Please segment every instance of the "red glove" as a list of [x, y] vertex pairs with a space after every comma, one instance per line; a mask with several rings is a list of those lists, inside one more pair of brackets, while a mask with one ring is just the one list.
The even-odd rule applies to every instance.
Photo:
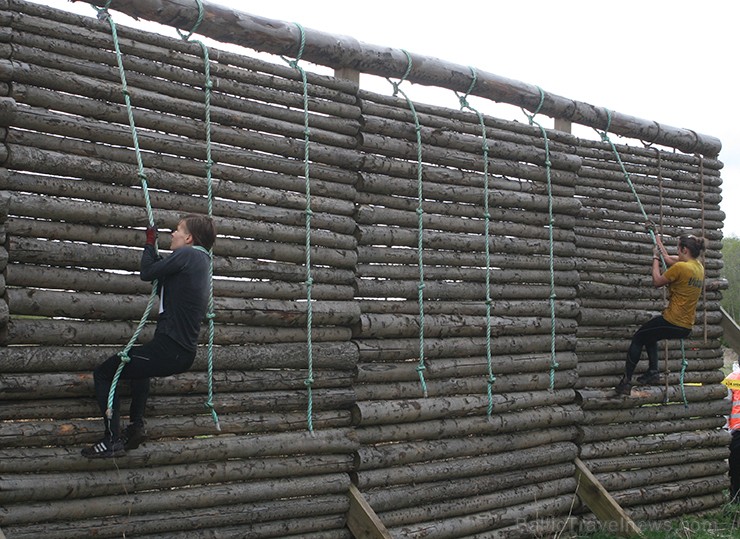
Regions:
[[157, 228], [151, 226], [146, 228], [146, 245], [150, 245], [154, 246], [156, 243], [158, 232]]

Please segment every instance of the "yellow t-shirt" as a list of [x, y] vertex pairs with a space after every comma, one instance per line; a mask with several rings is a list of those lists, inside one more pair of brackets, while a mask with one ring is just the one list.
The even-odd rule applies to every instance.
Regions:
[[667, 308], [662, 313], [664, 318], [672, 324], [689, 329], [693, 327], [697, 303], [703, 289], [704, 275], [704, 268], [698, 260], [694, 259], [686, 262], [677, 262], [663, 274], [670, 281], [668, 285], [669, 301]]

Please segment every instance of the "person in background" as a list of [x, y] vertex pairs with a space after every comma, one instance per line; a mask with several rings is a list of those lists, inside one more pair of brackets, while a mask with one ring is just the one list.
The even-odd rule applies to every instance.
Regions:
[[216, 239], [216, 230], [212, 218], [191, 213], [183, 217], [171, 235], [171, 254], [165, 257], [158, 255], [156, 247], [157, 230], [153, 227], [147, 228], [145, 245], [140, 264], [140, 276], [143, 281], [157, 281], [160, 301], [159, 315], [153, 340], [145, 344], [132, 347], [128, 354], [130, 361], [124, 365], [120, 379], [130, 380], [131, 400], [128, 428], [121, 434], [118, 396], [114, 400], [112, 417], [107, 418], [108, 397], [114, 376], [121, 359], [118, 354], [111, 356], [95, 369], [93, 373], [96, 400], [103, 414], [105, 433], [101, 440], [81, 451], [86, 458], [109, 458], [123, 455], [127, 449], [136, 449], [145, 438], [144, 413], [149, 391], [151, 377], [163, 377], [187, 371], [194, 361], [201, 324], [207, 312], [210, 292], [210, 251]]
[[730, 501], [734, 503], [740, 503], [740, 371], [736, 367], [726, 378], [724, 383], [728, 384], [731, 400], [731, 409], [728, 421], [728, 427], [731, 435], [731, 439], [729, 447], [730, 451], [728, 462], [729, 466], [730, 488]]
[[[653, 253], [652, 270], [652, 281], [656, 289], [667, 285], [669, 298], [668, 305], [661, 314], [642, 325], [633, 336], [627, 355], [624, 375], [615, 388], [616, 394], [628, 396], [631, 392], [633, 375], [644, 347], [647, 352], [649, 363], [648, 371], [636, 380], [641, 384], [653, 384], [660, 383], [660, 374], [658, 368], [658, 342], [667, 339], [684, 339], [690, 335], [695, 320], [696, 306], [703, 290], [704, 276], [704, 268], [698, 259], [705, 249], [704, 240], [692, 235], [682, 235], [678, 242], [677, 255], [669, 255], [660, 237], [656, 236], [656, 246]], [[668, 267], [665, 273], [661, 273], [661, 253]]]

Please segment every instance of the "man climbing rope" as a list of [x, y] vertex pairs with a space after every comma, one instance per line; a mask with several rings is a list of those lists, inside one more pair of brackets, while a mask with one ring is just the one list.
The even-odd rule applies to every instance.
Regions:
[[[628, 351], [624, 376], [615, 388], [618, 395], [631, 395], [632, 376], [640, 359], [642, 348], [646, 349], [649, 361], [648, 371], [637, 379], [640, 384], [655, 384], [660, 382], [660, 374], [658, 368], [658, 341], [669, 339], [683, 339], [689, 336], [695, 320], [696, 307], [703, 289], [704, 269], [698, 258], [705, 247], [703, 238], [698, 238], [692, 235], [685, 235], [678, 238], [678, 255], [669, 255], [660, 237], [656, 235], [656, 247], [654, 247], [652, 267], [652, 283], [657, 288], [668, 286], [669, 304], [661, 314], [641, 326], [634, 335]], [[668, 268], [665, 273], [661, 273], [661, 255]]]
[[[82, 450], [82, 455], [89, 458], [108, 458], [122, 455], [127, 450], [137, 448], [144, 438], [144, 412], [149, 393], [149, 377], [163, 377], [187, 371], [194, 361], [201, 324], [208, 309], [210, 286], [210, 250], [216, 238], [216, 230], [211, 217], [191, 214], [182, 218], [172, 233], [171, 246], [172, 253], [164, 258], [158, 255], [156, 247], [157, 230], [153, 227], [147, 228], [145, 245], [141, 260], [140, 275], [142, 280], [150, 282], [157, 280], [160, 303], [159, 316], [153, 340], [143, 345], [133, 347], [124, 359], [118, 354], [110, 357], [94, 370], [95, 395], [99, 406], [104, 415], [105, 435], [100, 441]], [[116, 395], [111, 411], [107, 414], [110, 389], [120, 361], [126, 361], [119, 377], [129, 380], [131, 392], [130, 423], [122, 435], [120, 431], [119, 399]]]

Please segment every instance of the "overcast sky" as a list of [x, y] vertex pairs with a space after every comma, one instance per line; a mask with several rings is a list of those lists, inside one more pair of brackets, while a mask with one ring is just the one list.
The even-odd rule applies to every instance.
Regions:
[[[684, 127], [722, 140], [723, 211], [727, 214], [724, 235], [740, 236], [740, 114], [737, 103], [738, 57], [740, 50], [740, 3], [735, 0], [623, 0], [616, 2], [593, 0], [499, 0], [434, 3], [422, 0], [375, 0], [371, 2], [284, 0], [253, 2], [242, 0], [206, 0], [259, 16], [300, 23], [304, 27], [352, 37], [369, 44], [399, 48], [540, 86], [547, 92], [676, 127]], [[404, 89], [413, 99], [458, 108], [458, 100], [451, 91], [429, 93], [415, 85]], [[39, 3], [93, 15], [93, 8], [80, 2], [70, 3], [63, 0], [32, 0]], [[511, 107], [497, 116], [527, 122], [520, 109]], [[370, 90], [392, 93], [392, 87], [376, 87], [381, 81], [373, 81]], [[480, 101], [471, 100], [472, 105], [486, 112]], [[110, 7], [115, 14], [115, 0]]]

